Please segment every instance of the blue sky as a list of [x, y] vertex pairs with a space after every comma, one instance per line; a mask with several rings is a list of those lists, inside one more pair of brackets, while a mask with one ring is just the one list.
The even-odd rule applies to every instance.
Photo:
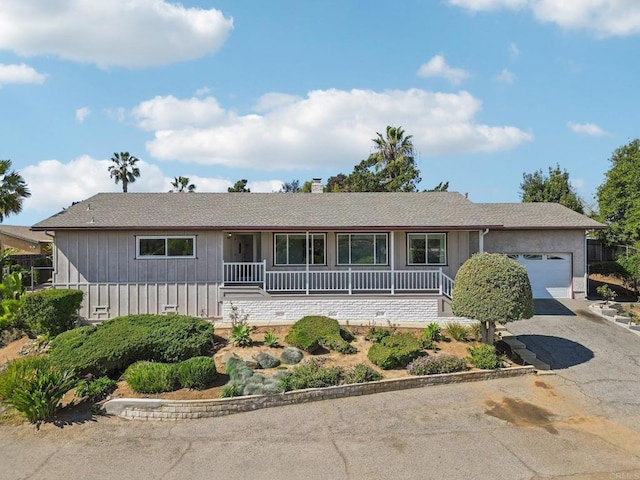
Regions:
[[97, 192], [122, 190], [107, 175], [112, 153], [127, 151], [141, 159], [141, 175], [129, 191], [168, 191], [173, 177], [188, 175], [199, 191], [223, 191], [241, 177], [248, 179], [251, 191], [275, 191], [285, 181], [347, 173], [371, 152], [372, 139], [388, 125], [400, 125], [413, 137], [425, 189], [449, 180], [450, 190], [465, 193], [475, 202], [517, 202], [523, 173], [558, 165], [569, 171], [574, 187], [589, 205], [608, 168], [611, 152], [638, 136], [638, 53], [640, 45], [640, 3], [635, 0], [405, 0], [401, 2], [341, 0], [316, 2], [247, 0], [237, 1], [102, 0], [96, 3], [79, 0], [0, 0], [0, 158], [9, 158], [33, 191], [21, 214], [10, 216], [4, 223], [29, 225]]

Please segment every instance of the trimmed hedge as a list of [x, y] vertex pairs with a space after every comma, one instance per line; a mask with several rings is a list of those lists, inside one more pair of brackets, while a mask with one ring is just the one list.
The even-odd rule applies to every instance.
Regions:
[[159, 362], [174, 363], [205, 354], [213, 342], [213, 325], [206, 321], [198, 318], [178, 315], [132, 315], [106, 321], [98, 326], [90, 326], [80, 327], [58, 335], [50, 344], [50, 356], [52, 363], [66, 369], [72, 369], [78, 375], [92, 374], [96, 376], [119, 374], [136, 361], [145, 360]]
[[370, 361], [384, 369], [389, 369], [397, 367], [405, 367], [410, 362], [421, 354], [422, 348], [421, 343], [409, 333], [397, 333], [383, 337], [380, 341], [373, 344], [369, 350], [367, 355]]
[[187, 388], [199, 390], [203, 390], [211, 386], [217, 375], [215, 364], [212, 358], [204, 356], [200, 356], [191, 358], [179, 363], [161, 363], [145, 361], [139, 361], [129, 366], [123, 376], [131, 388], [137, 393], [158, 393], [176, 390], [182, 388]]
[[22, 296], [22, 304], [19, 315], [33, 334], [46, 334], [52, 337], [74, 328], [76, 321], [76, 315], [83, 298], [83, 292], [79, 290], [65, 289], [50, 289]]
[[341, 328], [337, 320], [322, 316], [306, 316], [296, 322], [290, 329], [285, 338], [286, 342], [310, 353], [317, 351], [321, 346], [345, 354], [351, 354], [356, 352], [356, 349], [349, 343], [353, 338], [350, 334]]

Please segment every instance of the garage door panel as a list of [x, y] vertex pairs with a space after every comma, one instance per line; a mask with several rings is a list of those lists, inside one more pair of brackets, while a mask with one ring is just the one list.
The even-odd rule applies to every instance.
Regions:
[[567, 254], [551, 253], [535, 253], [533, 254], [511, 254], [509, 256], [525, 267], [529, 276], [532, 288], [533, 298], [569, 298], [571, 294], [571, 255]]

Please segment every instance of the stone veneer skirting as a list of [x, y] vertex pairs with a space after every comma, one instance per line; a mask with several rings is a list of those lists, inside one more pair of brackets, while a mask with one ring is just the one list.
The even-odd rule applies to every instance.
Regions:
[[245, 396], [219, 399], [182, 401], [158, 399], [115, 399], [107, 401], [103, 407], [106, 413], [136, 420], [177, 420], [216, 417], [265, 408], [378, 393], [426, 386], [467, 382], [519, 376], [535, 373], [534, 366], [526, 366], [484, 371], [476, 371], [385, 380], [361, 384], [342, 385], [333, 387], [301, 390], [275, 395]]
[[224, 300], [223, 305], [223, 321], [230, 322], [231, 306], [236, 307], [241, 316], [248, 315], [249, 323], [257, 322], [268, 324], [277, 324], [290, 323], [308, 315], [321, 315], [336, 319], [342, 323], [347, 322], [385, 324], [389, 322], [394, 323], [433, 322], [444, 323], [454, 321], [461, 323], [474, 323], [466, 318], [448, 317], [439, 317], [438, 298], [419, 298], [403, 296], [389, 297], [368, 297], [360, 295], [354, 298], [291, 297], [278, 298], [274, 296], [260, 299], [242, 299]]

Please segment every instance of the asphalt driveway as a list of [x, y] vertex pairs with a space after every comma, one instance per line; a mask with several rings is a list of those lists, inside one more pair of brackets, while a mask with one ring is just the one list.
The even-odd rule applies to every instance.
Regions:
[[509, 325], [512, 331], [535, 340], [531, 344], [555, 366], [554, 374], [431, 387], [261, 410], [226, 417], [180, 422], [154, 423], [99, 417], [55, 426], [47, 423], [38, 431], [29, 426], [0, 426], [0, 480], [49, 480], [79, 478], [104, 479], [317, 479], [541, 479], [545, 478], [640, 479], [640, 392], [638, 388], [640, 338], [606, 321], [582, 313], [587, 303], [564, 302], [560, 305], [545, 305], [545, 314]]

